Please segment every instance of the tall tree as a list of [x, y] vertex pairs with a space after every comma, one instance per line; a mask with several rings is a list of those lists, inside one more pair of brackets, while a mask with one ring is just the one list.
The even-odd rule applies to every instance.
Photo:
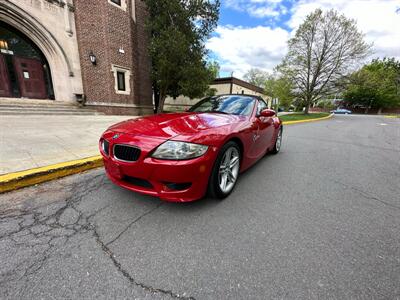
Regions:
[[266, 80], [265, 87], [265, 94], [273, 98], [277, 98], [279, 101], [279, 106], [283, 107], [287, 109], [291, 106], [295, 96], [293, 93], [293, 85], [289, 78], [282, 76], [275, 75], [270, 77]]
[[259, 87], [264, 87], [265, 85], [266, 80], [268, 79], [269, 75], [268, 73], [260, 69], [256, 68], [252, 68], [244, 75], [244, 79], [248, 82]]
[[[212, 80], [213, 80], [219, 77], [220, 69], [220, 65], [217, 61], [213, 60], [207, 62], [207, 67], [211, 73], [212, 75]], [[211, 97], [216, 95], [217, 91], [217, 89], [209, 87], [208, 88], [203, 95], [206, 97]]]
[[167, 96], [175, 97], [182, 95], [194, 98], [203, 96], [213, 78], [213, 70], [208, 68], [205, 60], [207, 53], [205, 42], [218, 23], [220, 3], [218, 0], [145, 0], [148, 10], [147, 26], [150, 36], [150, 42], [149, 51], [152, 63], [152, 74], [154, 94], [157, 112], [161, 112]]
[[355, 72], [350, 76], [348, 85], [344, 94], [344, 98], [347, 103], [351, 105], [360, 105], [366, 108], [377, 108], [380, 112], [383, 108], [400, 107], [400, 62], [394, 58], [385, 58], [381, 60], [377, 59], [362, 67], [359, 71]]
[[218, 61], [212, 60], [207, 63], [207, 67], [212, 73], [213, 79], [217, 78], [219, 77], [220, 69], [220, 63], [219, 65]]
[[355, 64], [368, 55], [370, 47], [364, 40], [364, 36], [358, 29], [355, 21], [347, 18], [343, 15], [339, 15], [335, 10], [330, 10], [324, 13], [322, 10], [318, 9], [307, 16], [305, 21], [300, 25], [295, 34], [295, 36], [288, 41], [288, 53], [285, 57], [279, 69], [288, 76], [294, 84], [295, 91], [306, 108], [304, 113], [307, 113], [310, 106], [335, 88], [335, 84], [340, 78], [351, 70], [355, 68]]

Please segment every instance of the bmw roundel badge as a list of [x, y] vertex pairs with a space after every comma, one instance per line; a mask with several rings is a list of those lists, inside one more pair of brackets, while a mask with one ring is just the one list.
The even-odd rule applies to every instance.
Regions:
[[119, 134], [115, 134], [112, 138], [113, 139], [117, 139], [119, 136]]

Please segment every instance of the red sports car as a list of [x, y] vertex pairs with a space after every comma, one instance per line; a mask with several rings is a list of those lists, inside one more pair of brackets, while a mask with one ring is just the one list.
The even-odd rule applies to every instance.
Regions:
[[263, 99], [255, 96], [245, 95], [224, 95], [206, 98], [197, 103], [186, 112], [153, 115], [125, 121], [112, 126], [102, 135], [99, 144], [107, 175], [116, 184], [133, 191], [158, 197], [166, 201], [179, 202], [193, 201], [201, 198], [208, 192], [210, 196], [221, 199], [227, 197], [234, 188], [240, 172], [244, 171], [264, 156], [267, 152], [278, 153], [282, 143], [282, 123], [273, 110], [268, 109]]

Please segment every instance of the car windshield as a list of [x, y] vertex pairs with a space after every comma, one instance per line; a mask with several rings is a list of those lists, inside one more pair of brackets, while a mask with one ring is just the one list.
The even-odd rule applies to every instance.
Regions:
[[251, 114], [253, 110], [255, 102], [254, 98], [249, 96], [231, 95], [229, 96], [219, 96], [209, 97], [202, 100], [190, 108], [189, 111], [194, 112], [210, 112], [230, 114], [239, 115], [243, 115], [247, 116]]

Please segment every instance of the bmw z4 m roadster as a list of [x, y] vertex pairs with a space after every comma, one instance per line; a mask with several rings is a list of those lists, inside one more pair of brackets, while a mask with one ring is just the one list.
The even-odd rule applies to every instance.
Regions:
[[223, 199], [232, 192], [238, 179], [239, 174], [255, 163], [267, 153], [278, 153], [281, 147], [282, 137], [282, 124], [274, 111], [269, 109], [262, 98], [248, 95], [225, 95], [205, 98], [185, 112], [153, 115], [125, 121], [112, 126], [104, 132], [99, 142], [100, 151], [104, 159], [105, 170], [109, 178], [117, 185], [140, 193], [155, 196], [167, 201], [178, 202], [194, 201], [201, 198], [207, 193], [214, 198]]

